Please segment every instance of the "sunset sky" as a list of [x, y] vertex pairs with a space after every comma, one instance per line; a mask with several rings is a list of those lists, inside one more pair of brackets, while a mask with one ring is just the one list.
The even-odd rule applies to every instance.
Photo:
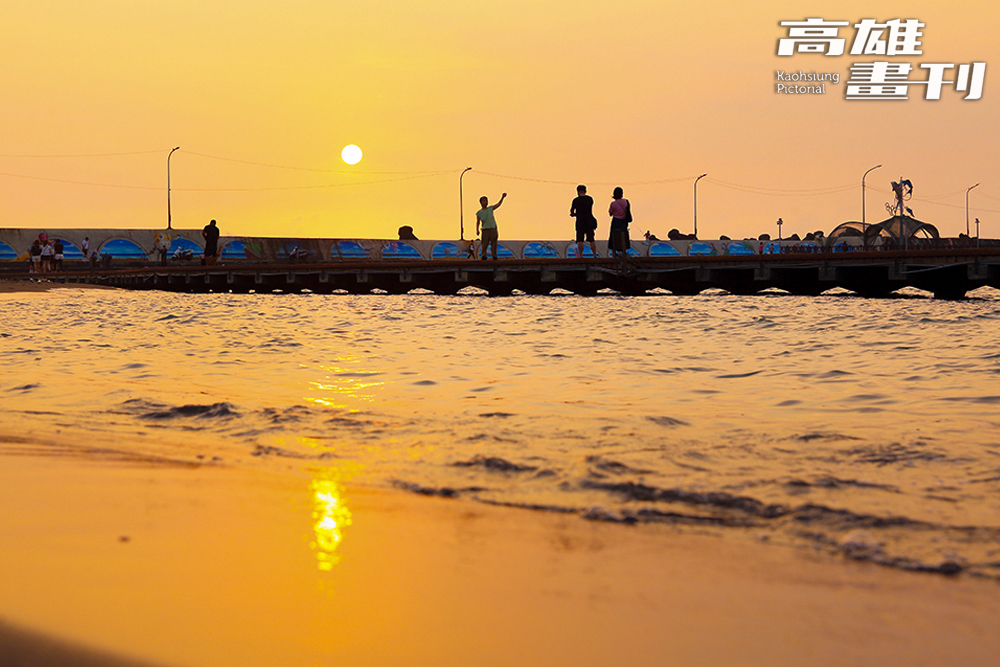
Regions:
[[[890, 181], [905, 177], [914, 183], [913, 213], [951, 237], [965, 231], [966, 188], [981, 182], [970, 194], [971, 218], [981, 218], [983, 236], [1000, 237], [1000, 182], [996, 177], [1000, 109], [999, 42], [1000, 6], [994, 2], [675, 2], [656, 0], [606, 3], [449, 0], [347, 2], [310, 0], [284, 2], [16, 0], [3, 6], [0, 196], [3, 227], [166, 227], [166, 157], [178, 145], [171, 161], [173, 226], [198, 229], [215, 217], [224, 234], [391, 238], [404, 223], [426, 240], [459, 237], [459, 174], [464, 168], [465, 237], [473, 236], [478, 196], [510, 193], [497, 215], [501, 238], [570, 238], [574, 227], [568, 211], [577, 183], [589, 184], [604, 233], [611, 190], [620, 184], [633, 205], [636, 232], [691, 231], [694, 178], [708, 172], [698, 185], [698, 229], [702, 239], [776, 233], [775, 220], [783, 218], [785, 236], [861, 219], [861, 176], [869, 167], [884, 165], [868, 176], [866, 218], [884, 220]], [[925, 22], [920, 55], [890, 57], [811, 54], [777, 57], [777, 40], [789, 34], [779, 23], [809, 17], [852, 22], [840, 31], [849, 52], [858, 20], [915, 19]], [[920, 63], [988, 63], [982, 99], [972, 102], [946, 84], [939, 101], [924, 100], [924, 87], [912, 85], [906, 101], [844, 100], [851, 64], [881, 59], [914, 65], [911, 81], [927, 79]], [[776, 95], [775, 71], [838, 72], [842, 80], [823, 95]], [[364, 149], [364, 159], [354, 168], [340, 160], [341, 149], [352, 142]]]

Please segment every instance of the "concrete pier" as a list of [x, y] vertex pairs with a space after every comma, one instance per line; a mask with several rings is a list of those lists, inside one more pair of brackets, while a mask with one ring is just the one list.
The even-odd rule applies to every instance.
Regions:
[[[194, 263], [152, 267], [145, 262], [114, 261], [110, 268], [86, 268], [81, 262], [66, 264], [64, 272], [45, 274], [45, 279], [107, 285], [121, 288], [201, 293], [379, 293], [401, 294], [422, 289], [437, 294], [453, 294], [472, 286], [493, 295], [548, 294], [557, 289], [581, 295], [595, 295], [605, 289], [627, 295], [673, 294], [692, 295], [710, 288], [748, 296], [774, 287], [798, 295], [817, 295], [833, 288], [845, 288], [867, 297], [881, 297], [907, 286], [932, 292], [937, 298], [962, 299], [967, 292], [986, 285], [1000, 289], [1000, 247], [939, 250], [784, 254], [743, 256], [631, 257], [626, 260], [560, 258], [480, 260], [450, 258], [426, 260], [368, 260], [255, 262], [244, 260], [223, 262], [209, 268]], [[21, 271], [6, 270], [0, 276], [29, 278], [21, 265]]]

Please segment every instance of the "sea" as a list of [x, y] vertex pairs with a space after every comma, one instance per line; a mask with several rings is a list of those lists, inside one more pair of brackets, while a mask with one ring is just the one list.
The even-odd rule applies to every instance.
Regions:
[[[985, 287], [961, 301], [943, 301], [910, 289], [881, 300], [840, 292], [811, 298], [779, 294], [622, 297], [437, 295], [188, 294], [64, 288], [45, 294], [9, 294], [0, 301], [0, 442], [41, 452], [83, 448], [204, 465], [262, 467], [283, 475], [317, 470], [317, 498], [329, 497], [329, 484], [362, 485], [514, 508], [527, 523], [538, 511], [621, 525], [621, 531], [695, 530], [725, 540], [750, 540], [764, 550], [776, 544], [918, 572], [1000, 579], [1000, 292]], [[333, 551], [340, 534], [331, 534], [325, 551]]]

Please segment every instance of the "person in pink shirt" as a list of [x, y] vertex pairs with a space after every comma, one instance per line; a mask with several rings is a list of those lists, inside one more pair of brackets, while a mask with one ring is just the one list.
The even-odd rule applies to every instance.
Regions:
[[623, 191], [622, 187], [616, 187], [613, 192], [613, 201], [608, 209], [611, 216], [611, 223], [609, 243], [609, 252], [615, 255], [626, 254], [630, 246], [630, 242], [628, 234], [628, 224], [633, 220], [629, 201], [623, 197]]

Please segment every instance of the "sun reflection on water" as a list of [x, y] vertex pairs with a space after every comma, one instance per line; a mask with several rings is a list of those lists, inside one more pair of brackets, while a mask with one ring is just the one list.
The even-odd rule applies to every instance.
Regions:
[[315, 537], [310, 546], [316, 553], [319, 570], [330, 571], [340, 560], [340, 555], [336, 553], [344, 536], [344, 529], [352, 524], [352, 515], [346, 504], [340, 473], [337, 469], [330, 468], [316, 471], [317, 477], [312, 480], [310, 487], [313, 497], [313, 526]]
[[311, 390], [317, 394], [305, 397], [306, 401], [334, 408], [350, 408], [359, 403], [371, 403], [375, 401], [377, 390], [386, 385], [385, 381], [372, 379], [382, 375], [383, 371], [362, 367], [371, 360], [365, 357], [354, 355], [344, 355], [336, 359], [337, 365], [324, 365], [319, 368], [328, 375], [322, 380], [310, 382]]

